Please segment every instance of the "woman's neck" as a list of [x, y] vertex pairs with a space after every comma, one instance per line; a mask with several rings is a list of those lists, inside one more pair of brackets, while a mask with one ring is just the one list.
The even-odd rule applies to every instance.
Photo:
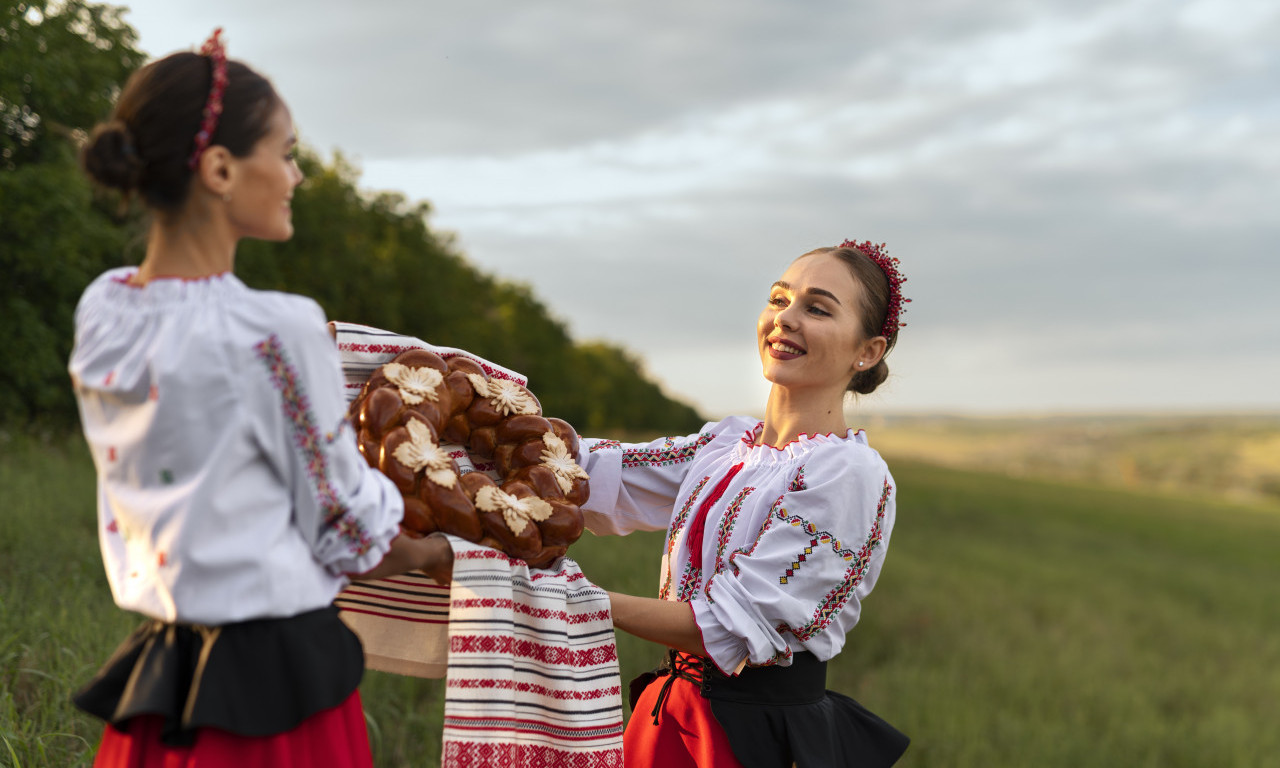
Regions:
[[146, 255], [134, 278], [135, 283], [144, 284], [155, 278], [168, 277], [197, 279], [233, 271], [236, 241], [222, 220], [188, 211], [181, 215], [169, 217], [157, 216], [149, 231]]
[[843, 435], [848, 429], [843, 413], [844, 389], [837, 392], [796, 392], [775, 384], [771, 390], [766, 409], [766, 413], [758, 443], [781, 447], [803, 435], [835, 433]]

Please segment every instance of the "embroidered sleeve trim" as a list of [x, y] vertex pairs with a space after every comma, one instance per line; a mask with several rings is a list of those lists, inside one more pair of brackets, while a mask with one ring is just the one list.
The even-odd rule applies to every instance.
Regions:
[[676, 447], [674, 440], [668, 438], [662, 448], [645, 450], [641, 449], [624, 450], [622, 462], [624, 468], [643, 466], [666, 466], [685, 462], [690, 460], [696, 455], [697, 451], [712, 441], [716, 436], [712, 433], [701, 433], [695, 441]]
[[365, 555], [372, 547], [372, 540], [364, 525], [339, 498], [330, 482], [325, 447], [333, 443], [345, 424], [345, 420], [340, 423], [338, 430], [322, 436], [317, 428], [308, 400], [296, 371], [288, 361], [279, 338], [274, 334], [255, 345], [256, 356], [266, 365], [272, 384], [280, 393], [282, 406], [286, 419], [292, 426], [294, 443], [302, 457], [306, 472], [313, 486], [322, 515], [322, 528], [334, 528], [344, 540], [348, 542], [356, 556]]
[[615, 449], [621, 448], [621, 442], [616, 440], [601, 440], [589, 446], [588, 453], [594, 453], [600, 450]]

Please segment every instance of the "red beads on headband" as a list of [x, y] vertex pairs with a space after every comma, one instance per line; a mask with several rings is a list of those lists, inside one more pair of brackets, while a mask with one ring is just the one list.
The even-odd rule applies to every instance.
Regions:
[[889, 338], [907, 323], [900, 322], [900, 316], [903, 311], [903, 304], [911, 302], [910, 298], [904, 298], [901, 293], [901, 286], [907, 279], [898, 271], [899, 260], [888, 255], [883, 244], [876, 245], [869, 241], [859, 243], [852, 240], [846, 240], [837, 247], [852, 248], [862, 252], [878, 265], [887, 277], [889, 289], [886, 316], [879, 335]]
[[228, 81], [227, 70], [226, 50], [220, 39], [222, 28], [217, 28], [200, 49], [200, 55], [208, 57], [211, 61], [212, 69], [212, 84], [203, 112], [202, 124], [194, 139], [194, 149], [188, 161], [189, 168], [195, 170], [201, 156], [209, 144], [215, 131], [223, 108], [222, 99]]

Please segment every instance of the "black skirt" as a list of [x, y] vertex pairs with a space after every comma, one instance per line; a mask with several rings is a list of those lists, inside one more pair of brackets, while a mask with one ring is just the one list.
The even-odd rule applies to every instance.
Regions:
[[[791, 666], [747, 667], [734, 678], [721, 673], [710, 659], [671, 651], [665, 667], [631, 681], [632, 707], [645, 687], [660, 676], [669, 675], [667, 686], [676, 676], [697, 683], [728, 739], [736, 759], [746, 768], [767, 768], [856, 766], [860, 768], [887, 768], [898, 761], [910, 743], [907, 736], [851, 698], [825, 688], [827, 663], [806, 652], [795, 653]], [[665, 694], [665, 687], [652, 714], [656, 722]]]
[[287, 618], [260, 619], [218, 626], [171, 624], [152, 620], [144, 622], [119, 647], [91, 681], [72, 696], [76, 706], [126, 731], [130, 718], [144, 714], [160, 715], [165, 721], [163, 742], [175, 746], [192, 744], [197, 728], [213, 727], [244, 736], [264, 736], [287, 732], [315, 713], [340, 705], [358, 687], [363, 673], [363, 652], [358, 637], [339, 619], [337, 607], [329, 606]]

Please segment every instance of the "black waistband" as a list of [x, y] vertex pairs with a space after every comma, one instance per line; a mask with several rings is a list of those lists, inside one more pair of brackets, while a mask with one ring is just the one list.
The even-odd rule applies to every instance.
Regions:
[[198, 727], [213, 727], [247, 736], [262, 736], [288, 731], [314, 713], [341, 704], [359, 684], [363, 671], [363, 654], [358, 638], [342, 622], [335, 607], [329, 606], [291, 617], [255, 620], [220, 626], [204, 626], [145, 621], [116, 651], [91, 682], [72, 697], [78, 707], [124, 729], [131, 717], [153, 713], [166, 718], [163, 740], [170, 744], [190, 744]]
[[670, 650], [663, 670], [657, 674], [668, 674], [651, 713], [656, 724], [663, 704], [671, 686], [677, 678], [698, 684], [702, 696], [707, 699], [750, 704], [757, 703], [777, 706], [815, 703], [825, 697], [827, 663], [808, 652], [794, 653], [790, 666], [771, 666], [746, 667], [736, 676], [726, 675], [708, 658]]

